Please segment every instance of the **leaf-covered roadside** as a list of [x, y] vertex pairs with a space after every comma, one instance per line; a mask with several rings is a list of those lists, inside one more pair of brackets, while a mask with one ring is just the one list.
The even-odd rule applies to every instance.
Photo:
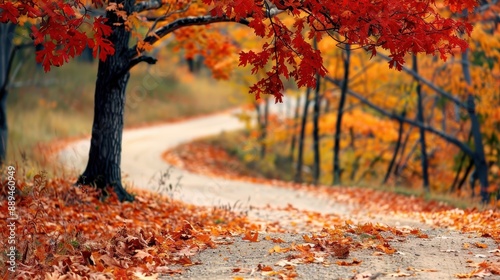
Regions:
[[[288, 243], [277, 237], [269, 237], [270, 232], [283, 232], [283, 228], [271, 221], [258, 225], [249, 221], [247, 217], [234, 213], [223, 207], [208, 208], [189, 205], [144, 191], [134, 190], [137, 200], [133, 203], [119, 203], [114, 192], [103, 202], [98, 199], [99, 195], [94, 189], [74, 187], [70, 179], [37, 180], [36, 175], [33, 181], [18, 181], [16, 200], [16, 211], [21, 218], [16, 222], [17, 258], [16, 279], [91, 279], [154, 279], [162, 275], [182, 274], [188, 266], [204, 264], [197, 261], [196, 255], [206, 249], [229, 244], [241, 239], [245, 242], [256, 243], [266, 240], [275, 244], [258, 254], [281, 255], [280, 261], [273, 263], [262, 262], [252, 270], [264, 277], [275, 277], [279, 279], [290, 279], [299, 276], [296, 267], [302, 264], [357, 266], [363, 262], [350, 254], [361, 249], [370, 256], [392, 255], [398, 251], [390, 243], [404, 241], [408, 237], [427, 239], [427, 235], [418, 229], [402, 229], [376, 224], [354, 224], [347, 220], [300, 211], [291, 207], [285, 211], [303, 216], [310, 222], [318, 225], [323, 230], [308, 225], [309, 233], [297, 235], [300, 241]], [[475, 273], [497, 274], [497, 265], [492, 262], [470, 263], [478, 266]], [[4, 224], [7, 219], [7, 206], [3, 204], [0, 214], [2, 233], [1, 245], [5, 248], [8, 233]], [[482, 248], [498, 255], [491, 247], [481, 243], [468, 244], [472, 248]], [[245, 273], [245, 268], [234, 267], [233, 272], [236, 278]], [[6, 184], [2, 184], [0, 196], [6, 197]], [[2, 267], [2, 278], [8, 277], [8, 271]], [[407, 275], [415, 275], [415, 271]]]
[[[70, 179], [47, 180], [43, 185], [37, 185], [33, 182], [18, 181], [16, 200], [16, 211], [20, 218], [16, 223], [17, 274], [19, 279], [58, 279], [62, 274], [74, 279], [85, 277], [95, 279], [128, 279], [134, 275], [169, 274], [182, 273], [180, 266], [189, 266], [195, 264], [191, 256], [204, 249], [214, 247], [228, 236], [238, 235], [256, 228], [244, 217], [223, 209], [200, 207], [185, 204], [143, 191], [134, 190], [136, 197], [135, 203], [119, 203], [113, 192], [104, 202], [99, 200], [95, 189], [73, 187]], [[8, 212], [7, 203], [2, 203], [0, 211], [1, 247], [6, 249], [9, 232], [6, 225]], [[3, 280], [8, 278], [7, 266], [2, 265], [1, 273]], [[2, 185], [0, 196], [5, 200], [7, 190], [5, 181]], [[2, 251], [2, 263], [6, 263], [5, 255]]]
[[214, 146], [202, 140], [181, 145], [163, 154], [163, 159], [172, 165], [179, 166], [187, 170], [209, 176], [217, 176], [235, 180], [242, 180], [290, 188], [298, 188], [317, 193], [321, 197], [327, 197], [332, 200], [350, 205], [364, 205], [358, 211], [367, 215], [383, 214], [404, 217], [408, 217], [427, 224], [443, 228], [447, 228], [467, 232], [479, 232], [482, 236], [493, 238], [496, 242], [500, 242], [500, 209], [490, 209], [480, 210], [476, 208], [458, 209], [437, 201], [428, 201], [420, 197], [399, 195], [399, 194], [363, 188], [335, 188], [323, 186], [312, 186], [262, 178], [251, 177], [242, 170], [246, 170], [239, 161], [227, 153], [223, 148]]

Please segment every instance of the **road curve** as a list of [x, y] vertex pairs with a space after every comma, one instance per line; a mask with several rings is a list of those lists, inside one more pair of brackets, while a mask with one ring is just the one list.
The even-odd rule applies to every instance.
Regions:
[[[237, 201], [243, 202], [243, 210], [247, 210], [249, 218], [271, 222], [276, 221], [284, 222], [291, 221], [288, 211], [277, 211], [260, 208], [269, 204], [275, 207], [284, 207], [290, 204], [299, 209], [343, 216], [355, 221], [363, 222], [380, 222], [395, 225], [412, 225], [423, 229], [424, 225], [410, 219], [398, 218], [388, 215], [373, 217], [352, 215], [349, 206], [337, 203], [329, 199], [317, 197], [313, 194], [287, 188], [214, 178], [194, 174], [179, 168], [172, 168], [170, 182], [174, 185], [178, 177], [182, 175], [180, 192], [174, 192], [174, 198], [196, 205], [215, 206], [233, 204]], [[160, 158], [163, 152], [182, 143], [206, 136], [217, 134], [225, 130], [234, 130], [244, 127], [236, 118], [233, 111], [190, 119], [185, 121], [142, 128], [125, 130], [123, 135], [122, 164], [124, 180], [138, 187], [154, 191], [158, 188], [160, 173], [165, 172], [170, 166]], [[427, 239], [409, 238], [404, 242], [392, 242], [399, 254], [383, 257], [373, 257], [370, 250], [356, 251], [352, 254], [362, 261], [359, 271], [384, 272], [380, 279], [391, 279], [393, 274], [406, 267], [414, 267], [423, 268], [414, 279], [455, 279], [455, 273], [464, 273], [469, 270], [466, 266], [471, 255], [463, 253], [449, 254], [447, 250], [459, 250], [464, 243], [485, 242], [493, 247], [493, 241], [443, 229], [432, 229], [424, 231], [431, 237]], [[180, 275], [174, 279], [232, 279], [234, 275], [233, 268], [242, 266], [254, 268], [263, 263], [276, 263], [278, 254], [266, 254], [269, 244], [260, 243], [262, 248], [251, 249], [249, 243], [236, 239], [233, 245], [201, 252], [199, 257], [204, 265], [193, 266], [184, 274]], [[90, 140], [84, 139], [72, 143], [58, 153], [57, 158], [64, 166], [77, 172], [82, 172], [86, 164]], [[303, 265], [296, 268], [303, 279], [331, 279], [338, 278], [351, 279], [353, 268]], [[301, 235], [282, 234], [284, 240], [302, 242]], [[311, 224], [305, 223], [305, 232], [309, 232]]]
[[[171, 167], [160, 158], [163, 152], [178, 145], [198, 138], [217, 134], [222, 132], [243, 128], [243, 123], [238, 120], [235, 115], [238, 111], [234, 110], [228, 112], [194, 118], [178, 122], [135, 129], [124, 130], [122, 150], [122, 170], [125, 181], [131, 183], [137, 187], [152, 190], [158, 190], [160, 174]], [[349, 213], [347, 206], [337, 204], [329, 200], [320, 198], [306, 192], [265, 185], [208, 177], [196, 174], [177, 168], [171, 168], [170, 183], [174, 184], [181, 175], [179, 191], [174, 193], [174, 198], [196, 205], [232, 205], [238, 201], [246, 206], [254, 206], [259, 207], [270, 205], [277, 207], [284, 207], [290, 204], [299, 209], [308, 210], [328, 214], [345, 214]], [[88, 138], [70, 144], [57, 154], [58, 161], [65, 167], [77, 172], [82, 172], [87, 161], [90, 142]], [[270, 106], [274, 112], [283, 110], [282, 104]]]

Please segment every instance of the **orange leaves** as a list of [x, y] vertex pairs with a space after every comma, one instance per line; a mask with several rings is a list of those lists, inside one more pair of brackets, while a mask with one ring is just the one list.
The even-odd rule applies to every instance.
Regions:
[[247, 231], [242, 239], [250, 242], [256, 242], [260, 241], [258, 239], [258, 232]]
[[[179, 270], [173, 270], [166, 267], [175, 264], [186, 266], [197, 264], [190, 258], [202, 250], [216, 246], [210, 234], [214, 231], [219, 237], [232, 236], [231, 232], [221, 227], [225, 225], [234, 233], [243, 233], [248, 225], [245, 219], [228, 211], [190, 206], [141, 191], [136, 191], [136, 202], [121, 204], [113, 193], [105, 202], [100, 201], [98, 193], [92, 188], [78, 188], [72, 186], [73, 180], [56, 179], [49, 180], [43, 185], [20, 181], [17, 188], [21, 191], [16, 204], [20, 218], [16, 233], [20, 243], [16, 245], [19, 251], [25, 254], [20, 261], [23, 266], [20, 276], [31, 279], [35, 275], [47, 275], [48, 279], [56, 279], [62, 275], [73, 275], [74, 277], [127, 279], [141, 272], [146, 278], [156, 273], [171, 274], [183, 272]], [[7, 213], [6, 204], [1, 204], [0, 213]], [[216, 223], [224, 215], [225, 223]], [[3, 240], [7, 240], [6, 231], [2, 231]]]
[[363, 262], [362, 261], [355, 259], [354, 259], [350, 262], [342, 261], [338, 261], [335, 263], [341, 266], [354, 266], [359, 265]]
[[383, 243], [376, 246], [376, 249], [381, 251], [382, 252], [386, 254], [392, 254], [397, 251], [391, 247], [389, 243], [385, 242], [383, 242]]
[[473, 244], [478, 248], [488, 248], [488, 245], [483, 243], [477, 242]]

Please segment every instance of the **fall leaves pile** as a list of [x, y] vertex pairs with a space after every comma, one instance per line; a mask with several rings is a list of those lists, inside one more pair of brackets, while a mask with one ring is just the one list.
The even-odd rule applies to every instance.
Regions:
[[[17, 225], [17, 272], [19, 279], [59, 279], [63, 274], [75, 280], [84, 277], [98, 279], [127, 279], [134, 276], [150, 275], [156, 273], [168, 274], [179, 273], [183, 270], [169, 268], [175, 264], [179, 267], [193, 265], [190, 256], [201, 250], [214, 246], [226, 236], [238, 235], [250, 230], [258, 230], [243, 217], [221, 209], [204, 208], [187, 205], [146, 192], [134, 191], [136, 195], [134, 203], [119, 203], [113, 192], [104, 202], [98, 199], [98, 194], [94, 189], [84, 187], [80, 188], [72, 186], [73, 180], [55, 179], [35, 188], [33, 182], [19, 182], [16, 207], [20, 218]], [[7, 233], [5, 224], [8, 212], [6, 204], [2, 203], [1, 217], [2, 239], [2, 248], [6, 248]], [[2, 266], [1, 276], [5, 279], [9, 275], [6, 266]], [[2, 197], [7, 188], [2, 184]]]
[[[284, 231], [278, 224], [260, 225], [249, 220], [245, 215], [236, 213], [222, 207], [199, 207], [185, 204], [148, 192], [137, 190], [131, 191], [136, 195], [134, 203], [119, 203], [113, 191], [104, 201], [99, 200], [99, 193], [88, 187], [74, 187], [69, 179], [53, 179], [37, 185], [29, 180], [18, 182], [16, 198], [17, 212], [21, 218], [17, 225], [17, 279], [60, 279], [64, 276], [74, 279], [92, 278], [99, 279], [138, 279], [163, 275], [181, 274], [187, 267], [199, 264], [193, 256], [206, 249], [231, 243], [240, 238], [248, 242], [271, 241], [274, 245], [269, 248], [268, 254], [283, 254], [283, 259], [273, 266], [263, 263], [254, 269], [263, 276], [272, 276], [282, 279], [289, 279], [299, 276], [295, 269], [296, 265], [312, 263], [326, 265], [357, 266], [363, 261], [350, 257], [351, 252], [360, 249], [370, 249], [374, 255], [394, 254], [396, 250], [390, 245], [389, 241], [410, 236], [423, 239], [428, 238], [425, 233], [415, 229], [404, 230], [377, 224], [355, 224], [350, 221], [302, 212], [310, 221], [323, 230], [301, 234], [302, 242], [286, 244], [278, 237], [271, 237], [272, 232]], [[419, 199], [398, 197], [374, 191], [351, 189], [344, 190], [324, 189], [326, 195], [337, 196], [367, 205], [368, 209], [376, 209], [419, 217], [438, 226], [455, 228], [464, 231], [477, 232], [500, 242], [500, 215], [499, 211], [458, 210], [436, 203], [427, 203]], [[472, 276], [479, 273], [500, 274], [499, 264], [486, 261], [477, 264]], [[6, 247], [7, 233], [6, 228], [7, 204], [1, 204], [2, 249]], [[233, 268], [236, 279], [243, 268]], [[9, 272], [2, 266], [2, 278], [7, 277]], [[491, 252], [500, 258], [500, 247]], [[4, 183], [0, 195], [7, 195]], [[473, 247], [486, 246], [478, 243], [468, 245]], [[391, 205], [390, 210], [383, 205]], [[297, 210], [290, 206], [289, 211]]]

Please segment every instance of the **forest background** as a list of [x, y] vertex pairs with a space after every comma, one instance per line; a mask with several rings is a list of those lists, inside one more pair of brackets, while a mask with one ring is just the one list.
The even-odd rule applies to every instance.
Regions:
[[[457, 52], [445, 62], [434, 56], [407, 56], [401, 72], [387, 68], [388, 57], [382, 52], [373, 57], [364, 50], [343, 46], [333, 40], [322, 40], [317, 46], [324, 56], [324, 64], [330, 73], [319, 81], [315, 89], [299, 90], [290, 82], [286, 88], [286, 97], [281, 116], [268, 113], [269, 97], [255, 101], [254, 96], [245, 94], [249, 87], [265, 75], [266, 67], [258, 72], [234, 67], [238, 60], [238, 50], [251, 51], [262, 44], [247, 28], [230, 24], [213, 26], [223, 34], [230, 34], [234, 41], [226, 45], [223, 58], [212, 49], [201, 48], [221, 38], [208, 38], [201, 30], [206, 27], [195, 27], [186, 32], [176, 34], [176, 40], [168, 39], [151, 51], [160, 61], [156, 67], [144, 66], [133, 71], [126, 111], [126, 126], [134, 126], [211, 112], [246, 103], [257, 110], [240, 116], [248, 125], [245, 132], [209, 142], [221, 146], [246, 163], [250, 170], [255, 168], [265, 177], [317, 184], [386, 185], [429, 193], [453, 193], [461, 197], [471, 197], [473, 188], [480, 188], [475, 164], [477, 148], [471, 117], [476, 114], [487, 167], [489, 200], [496, 201], [500, 177], [499, 102], [500, 48], [498, 4], [485, 2], [470, 18], [475, 29], [468, 41], [471, 49], [464, 53]], [[86, 124], [91, 119], [92, 103], [92, 63], [91, 55], [62, 69], [44, 74], [34, 62], [34, 52], [26, 28], [18, 28], [14, 40], [16, 46], [11, 67], [3, 86], [12, 90], [6, 105], [11, 133], [7, 147], [10, 160], [43, 164], [45, 153], [36, 151], [55, 138], [78, 137], [89, 133]], [[209, 76], [229, 80], [225, 82], [214, 82]], [[452, 16], [445, 7], [441, 7], [443, 16]], [[138, 30], [148, 28], [137, 22], [133, 22]], [[475, 102], [472, 116], [469, 97]], [[173, 56], [168, 54], [177, 50], [183, 50]], [[21, 25], [31, 23], [20, 20]]]

